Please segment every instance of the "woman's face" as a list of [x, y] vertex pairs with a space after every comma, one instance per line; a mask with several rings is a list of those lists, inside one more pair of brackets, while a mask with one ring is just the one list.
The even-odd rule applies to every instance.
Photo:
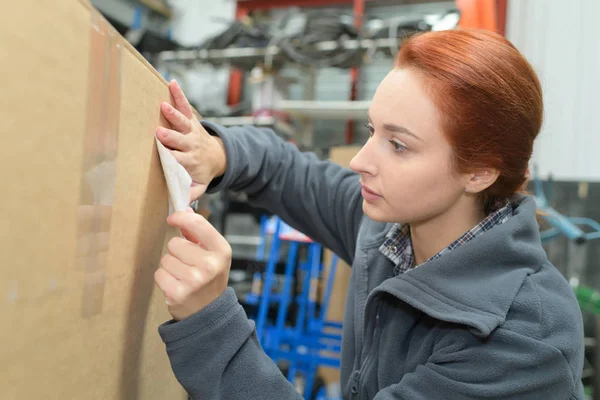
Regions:
[[466, 178], [455, 172], [451, 167], [452, 149], [441, 130], [439, 113], [421, 85], [421, 77], [409, 69], [394, 69], [385, 78], [379, 86], [373, 98], [369, 112], [369, 128], [372, 136], [350, 163], [351, 168], [360, 174], [364, 200], [363, 207], [365, 214], [375, 221], [411, 223], [424, 222], [444, 213], [464, 195]]

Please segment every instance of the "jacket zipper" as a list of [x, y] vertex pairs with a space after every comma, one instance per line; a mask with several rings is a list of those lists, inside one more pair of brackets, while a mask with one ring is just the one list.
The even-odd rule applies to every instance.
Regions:
[[363, 362], [358, 374], [356, 378], [357, 382], [358, 389], [358, 393], [361, 394], [364, 382], [364, 378], [367, 374], [375, 360], [377, 351], [377, 344], [379, 340], [378, 335], [379, 335], [380, 313], [380, 303], [378, 300], [376, 307], [376, 312], [374, 332], [373, 333], [372, 338], [369, 344], [370, 346], [367, 354]]
[[[369, 294], [366, 285], [368, 274], [364, 271], [359, 270], [357, 273], [357, 292], [356, 300], [357, 318], [361, 325], [356, 326], [355, 333], [356, 341], [355, 345], [358, 352], [358, 362], [355, 369], [358, 369], [362, 366], [363, 358], [362, 360], [365, 331], [364, 333], [366, 303], [367, 305]], [[366, 264], [368, 260], [368, 256], [366, 252], [364, 254]]]

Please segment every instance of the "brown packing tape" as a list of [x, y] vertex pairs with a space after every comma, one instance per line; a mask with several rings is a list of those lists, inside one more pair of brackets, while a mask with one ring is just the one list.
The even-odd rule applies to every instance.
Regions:
[[90, 42], [86, 128], [84, 134], [80, 200], [78, 211], [78, 222], [76, 254], [76, 266], [84, 271], [82, 310], [82, 318], [89, 318], [101, 312], [103, 304], [111, 231], [112, 210], [114, 199], [119, 126], [121, 58], [123, 42], [120, 36], [97, 11], [93, 11], [90, 35]]

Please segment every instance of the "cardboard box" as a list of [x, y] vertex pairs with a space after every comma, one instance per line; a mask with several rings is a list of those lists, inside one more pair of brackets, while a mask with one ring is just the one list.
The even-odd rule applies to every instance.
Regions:
[[170, 99], [166, 83], [140, 55], [110, 28], [87, 2], [72, 0], [22, 0], [5, 3], [0, 17], [0, 38], [2, 50], [0, 111], [4, 141], [0, 166], [3, 175], [0, 232], [0, 291], [2, 295], [0, 311], [0, 399], [182, 399], [187, 398], [173, 375], [156, 327], [169, 318], [162, 294], [155, 287], [153, 276], [166, 242], [174, 232], [167, 228], [168, 195], [153, 135], [161, 120], [159, 104]]

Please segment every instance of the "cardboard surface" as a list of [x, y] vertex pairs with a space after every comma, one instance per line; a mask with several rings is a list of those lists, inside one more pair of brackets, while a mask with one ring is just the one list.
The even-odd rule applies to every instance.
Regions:
[[[343, 322], [347, 292], [351, 274], [350, 266], [341, 260], [339, 260], [337, 265], [335, 278], [329, 303], [327, 313], [327, 321]], [[361, 147], [357, 146], [341, 146], [330, 149], [330, 159], [344, 167], [348, 167], [351, 160], [357, 154]], [[340, 373], [339, 369], [321, 367], [319, 373], [326, 383], [340, 382]], [[329, 274], [329, 268], [333, 254], [330, 250], [325, 250], [323, 260], [325, 268], [325, 272], [323, 282], [327, 281]]]
[[[157, 126], [162, 123], [159, 107], [161, 101], [170, 100], [166, 82], [128, 45], [122, 49], [119, 95], [107, 114], [116, 116], [118, 129], [117, 147], [111, 150], [109, 141], [87, 143], [89, 115], [95, 110], [88, 110], [90, 81], [90, 44], [94, 11], [86, 2], [74, 0], [22, 0], [10, 3], [0, 15], [1, 69], [0, 79], [3, 95], [0, 99], [0, 113], [4, 132], [0, 166], [3, 176], [1, 204], [3, 216], [0, 223], [0, 292], [2, 296], [0, 310], [0, 399], [185, 399], [183, 391], [173, 376], [157, 327], [169, 318], [162, 294], [155, 288], [153, 276], [167, 240], [174, 232], [167, 229], [168, 195], [153, 136]], [[84, 187], [88, 176], [100, 179], [107, 187]], [[116, 159], [102, 159], [99, 154], [116, 154]]]

